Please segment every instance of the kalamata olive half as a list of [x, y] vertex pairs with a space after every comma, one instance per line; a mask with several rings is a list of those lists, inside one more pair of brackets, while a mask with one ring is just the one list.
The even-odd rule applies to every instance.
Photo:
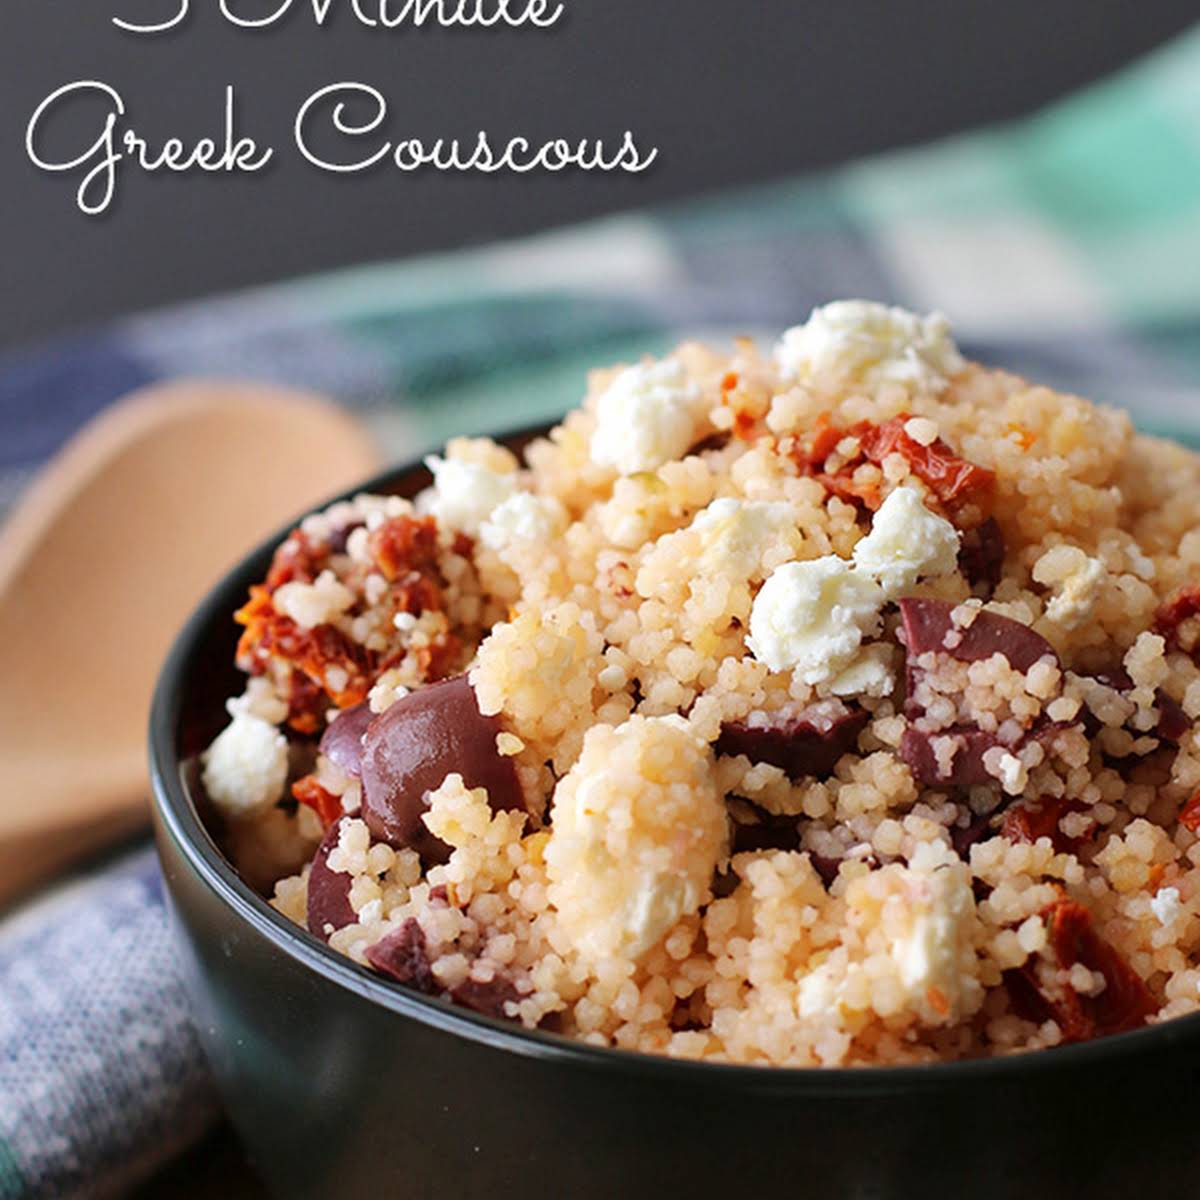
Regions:
[[754, 762], [768, 763], [780, 768], [795, 782], [806, 777], [827, 778], [843, 756], [855, 749], [858, 737], [869, 720], [869, 713], [857, 706], [848, 706], [839, 701], [822, 701], [791, 717], [755, 724], [738, 721], [723, 724], [715, 749], [719, 755], [744, 755]]
[[320, 752], [349, 776], [356, 778], [361, 774], [362, 738], [374, 716], [367, 701], [339, 713], [326, 729], [320, 741]]
[[[969, 625], [961, 629], [956, 628], [952, 616], [957, 605], [946, 601], [924, 598], [904, 598], [899, 601], [908, 655], [914, 657], [932, 651], [944, 653], [961, 662], [974, 662], [987, 659], [999, 652], [1015, 670], [1024, 673], [1045, 656], [1057, 662], [1057, 656], [1049, 643], [1032, 629], [1022, 623], [989, 611], [978, 611]], [[946, 646], [946, 637], [955, 634], [953, 646]]]
[[330, 826], [318, 848], [311, 865], [307, 885], [307, 926], [310, 932], [327, 942], [331, 932], [355, 923], [357, 917], [350, 903], [349, 896], [352, 882], [350, 874], [332, 871], [327, 863], [330, 852], [337, 846], [341, 822], [337, 821]]
[[428, 808], [427, 795], [442, 784], [449, 773], [460, 774], [467, 788], [486, 788], [493, 810], [523, 810], [526, 805], [513, 762], [497, 751], [497, 736], [503, 730], [497, 718], [482, 715], [467, 676], [460, 676], [424, 686], [399, 700], [372, 721], [363, 740], [361, 775], [363, 790], [362, 815], [374, 837], [395, 847], [415, 849], [427, 863], [445, 863], [451, 848], [430, 833], [421, 819]]

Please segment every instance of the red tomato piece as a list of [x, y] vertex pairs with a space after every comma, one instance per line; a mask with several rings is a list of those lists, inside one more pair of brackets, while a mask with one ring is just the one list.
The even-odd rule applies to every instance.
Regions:
[[1200, 834], [1200, 789], [1190, 797], [1179, 814], [1179, 823], [1194, 834]]
[[341, 800], [321, 785], [313, 775], [307, 775], [296, 781], [292, 787], [292, 795], [300, 803], [312, 809], [321, 821], [323, 828], [327, 829], [343, 815]]
[[1010, 808], [1006, 813], [1001, 828], [1001, 835], [1014, 842], [1032, 844], [1043, 837], [1049, 838], [1056, 852], [1076, 854], [1087, 841], [1086, 837], [1068, 837], [1060, 829], [1060, 821], [1069, 813], [1086, 811], [1086, 807], [1077, 801], [1061, 797], [1044, 797], [1035, 809], [1022, 805]]
[[1031, 1014], [1033, 993], [1040, 997], [1046, 1015], [1054, 1018], [1068, 1043], [1138, 1028], [1159, 1007], [1145, 983], [1113, 947], [1095, 932], [1090, 912], [1082, 904], [1064, 897], [1043, 911], [1056, 969], [1065, 973], [1078, 963], [1103, 976], [1106, 986], [1096, 995], [1081, 995], [1067, 982], [1056, 980], [1048, 985], [1042, 981], [1031, 963], [1021, 970], [1022, 983], [1015, 987], [1013, 981], [1005, 980], [1016, 1011], [1021, 1015]]

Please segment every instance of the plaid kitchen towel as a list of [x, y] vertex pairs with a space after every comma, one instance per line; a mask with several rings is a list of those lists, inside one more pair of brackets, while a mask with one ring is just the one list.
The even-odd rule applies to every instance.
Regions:
[[[1200, 34], [1198, 29], [1120, 75], [1027, 120], [793, 180], [647, 214], [631, 215], [489, 248], [346, 271], [121, 321], [90, 334], [0, 359], [0, 511], [79, 424], [132, 387], [181, 374], [230, 374], [327, 391], [361, 414], [394, 453], [407, 456], [454, 433], [509, 427], [557, 414], [578, 400], [586, 366], [659, 349], [682, 333], [776, 332], [831, 297], [864, 296], [949, 313], [966, 352], [1132, 410], [1141, 425], [1200, 443]], [[218, 1111], [187, 1018], [151, 852], [144, 849], [0, 925], [0, 1198], [116, 1194], [195, 1137]]]

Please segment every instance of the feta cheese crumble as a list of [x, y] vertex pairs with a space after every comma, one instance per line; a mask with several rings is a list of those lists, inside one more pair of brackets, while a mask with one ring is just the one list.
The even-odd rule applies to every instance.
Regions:
[[895, 488], [874, 517], [871, 532], [857, 545], [851, 562], [834, 555], [812, 561], [787, 563], [775, 569], [758, 593], [751, 610], [748, 646], [756, 658], [775, 671], [799, 669], [801, 680], [834, 695], [887, 695], [894, 684], [887, 647], [872, 647], [859, 655], [862, 639], [877, 629], [882, 605], [903, 593], [921, 577], [946, 575], [956, 569], [960, 535], [948, 521], [928, 510], [915, 487]]
[[952, 573], [956, 568], [961, 536], [951, 523], [928, 509], [916, 488], [905, 486], [894, 489], [875, 514], [870, 533], [857, 544], [853, 555], [855, 564], [878, 581], [887, 599], [894, 599], [910, 588], [922, 577], [936, 577]]
[[446, 459], [430, 454], [424, 462], [435, 477], [435, 488], [423, 495], [423, 505], [445, 527], [465, 532], [472, 536], [477, 535], [483, 522], [502, 504], [518, 491], [517, 472], [499, 473], [482, 464], [455, 458]]
[[494, 509], [480, 527], [480, 538], [484, 545], [498, 552], [515, 543], [544, 544], [563, 532], [568, 525], [568, 514], [563, 504], [555, 497], [539, 496], [526, 492], [517, 492], [506, 499]]
[[234, 819], [254, 816], [272, 807], [281, 798], [288, 774], [288, 744], [283, 734], [271, 724], [247, 711], [238, 711], [228, 726], [215, 740], [203, 756], [203, 783], [208, 796], [223, 814]]
[[689, 379], [682, 364], [670, 358], [657, 363], [641, 364], [622, 370], [596, 400], [596, 426], [591, 438], [590, 451], [592, 460], [599, 465], [613, 468], [622, 475], [654, 471], [665, 463], [682, 457], [696, 440], [700, 424], [701, 393], [696, 384]]
[[814, 560], [786, 563], [775, 570], [760, 589], [752, 607], [747, 645], [756, 658], [774, 671], [795, 669], [804, 683], [821, 684], [833, 678], [852, 663], [864, 636], [876, 630], [884, 597], [877, 583], [835, 554]]
[[903, 309], [863, 300], [846, 300], [815, 308], [806, 323], [786, 330], [777, 348], [777, 360], [785, 375], [796, 380], [820, 375], [841, 382], [855, 382], [872, 387], [890, 381], [933, 392], [940, 391], [965, 364], [952, 339], [947, 319], [936, 313], [923, 317]]

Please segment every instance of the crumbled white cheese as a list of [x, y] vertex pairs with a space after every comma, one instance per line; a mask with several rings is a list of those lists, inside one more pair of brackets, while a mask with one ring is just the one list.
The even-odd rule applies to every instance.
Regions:
[[665, 463], [682, 457], [696, 440], [701, 420], [701, 394], [696, 384], [689, 379], [682, 364], [671, 358], [655, 363], [641, 364], [622, 370], [596, 400], [596, 426], [590, 442], [591, 459], [598, 464], [612, 468], [624, 475], [654, 471]]
[[852, 662], [864, 636], [876, 630], [883, 601], [881, 589], [869, 576], [853, 570], [852, 565], [834, 554], [815, 560], [786, 563], [776, 569], [763, 585], [753, 603], [747, 645], [755, 657], [773, 671], [796, 670], [804, 683], [819, 684], [833, 679]]
[[804, 683], [825, 685], [824, 690], [837, 695], [886, 695], [892, 690], [893, 680], [887, 648], [873, 648], [862, 656], [857, 655], [863, 636], [877, 629], [881, 607], [911, 587], [919, 578], [946, 575], [956, 570], [960, 536], [951, 524], [928, 509], [915, 487], [895, 488], [875, 515], [871, 531], [856, 547], [852, 563], [833, 555], [813, 561], [786, 563], [772, 572], [753, 603], [747, 644], [754, 656], [775, 671], [797, 668]]
[[301, 628], [308, 629], [333, 622], [354, 604], [354, 595], [331, 571], [325, 570], [311, 583], [292, 581], [279, 586], [272, 595], [272, 603], [278, 613], [293, 620]]
[[555, 497], [535, 495], [527, 492], [516, 492], [497, 506], [480, 528], [480, 537], [484, 545], [498, 552], [515, 543], [544, 544], [561, 534], [568, 524], [568, 514], [561, 502]]
[[938, 313], [923, 317], [903, 309], [863, 300], [847, 300], [815, 308], [806, 323], [786, 330], [777, 349], [777, 360], [785, 377], [795, 379], [817, 376], [874, 386], [887, 381], [908, 384], [929, 391], [940, 391], [965, 364], [951, 336], [948, 321]]
[[858, 568], [869, 573], [877, 579], [888, 599], [895, 599], [923, 577], [936, 577], [951, 573], [956, 569], [960, 540], [958, 532], [951, 523], [928, 509], [916, 488], [904, 486], [892, 491], [874, 516], [870, 533], [859, 542], [854, 551], [854, 561]]
[[214, 805], [229, 818], [241, 818], [254, 816], [268, 809], [281, 798], [288, 773], [288, 746], [286, 738], [276, 727], [248, 712], [239, 712], [203, 755], [203, 785]]
[[559, 924], [586, 961], [603, 962], [615, 956], [630, 960], [642, 958], [684, 915], [696, 912], [709, 896], [713, 871], [727, 850], [728, 818], [711, 766], [711, 750], [679, 716], [644, 718], [635, 715], [618, 727], [595, 725], [587, 732], [581, 756], [555, 789], [553, 822], [545, 857], [550, 884], [549, 897], [557, 912]]
[[435, 477], [435, 488], [422, 496], [422, 504], [444, 527], [462, 531], [473, 536], [477, 535], [483, 522], [505, 501], [517, 492], [518, 480], [516, 472], [499, 473], [479, 463], [430, 455], [424, 461]]
[[1046, 617], [1065, 629], [1076, 628], [1089, 618], [1099, 598], [1107, 573], [1101, 560], [1087, 556], [1078, 546], [1057, 545], [1044, 552], [1033, 567], [1032, 576], [1035, 582], [1056, 589], [1046, 608]]
[[732, 498], [721, 498], [712, 502], [694, 518], [691, 528], [700, 534], [702, 548], [697, 561], [698, 572], [707, 575], [722, 574], [732, 579], [745, 580], [755, 577], [761, 569], [764, 555], [774, 545], [786, 547], [784, 557], [790, 557], [800, 542], [795, 511], [791, 505], [783, 502], [743, 501]]
[[1184, 911], [1179, 890], [1174, 887], [1166, 887], [1158, 890], [1149, 903], [1155, 916], [1161, 925], [1168, 926], [1175, 922], [1181, 916]]
[[845, 697], [854, 696], [883, 697], [888, 695], [894, 690], [895, 680], [892, 665], [892, 648], [886, 643], [876, 643], [866, 647], [850, 664], [825, 686], [824, 690], [832, 695]]
[[975, 908], [968, 868], [960, 864], [939, 866], [932, 870], [907, 869], [908, 912], [905, 931], [892, 942], [891, 952], [902, 984], [911, 996], [911, 1004], [932, 1023], [953, 1022], [959, 1005], [962, 970], [960, 960], [969, 922]]

